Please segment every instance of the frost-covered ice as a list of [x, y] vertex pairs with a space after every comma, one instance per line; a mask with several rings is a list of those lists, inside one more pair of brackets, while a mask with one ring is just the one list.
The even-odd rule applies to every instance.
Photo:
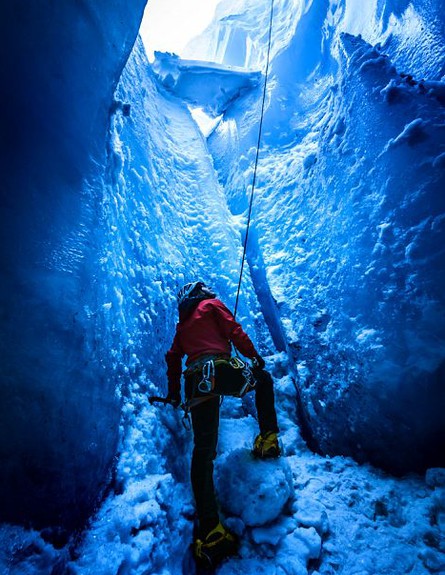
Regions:
[[[445, 395], [444, 388], [445, 306], [443, 295], [445, 256], [442, 239], [445, 207], [443, 157], [445, 141], [442, 71], [437, 69], [437, 60], [444, 63], [443, 30], [435, 25], [441, 18], [438, 6], [421, 2], [409, 8], [389, 2], [380, 7], [353, 2], [307, 5], [292, 38], [272, 59], [248, 256], [251, 270], [262, 269], [271, 295], [263, 307], [276, 310], [267, 321], [272, 334], [280, 322], [289, 348], [298, 365], [301, 406], [311, 444], [324, 452], [350, 454], [362, 461], [369, 460], [397, 473], [424, 469], [427, 461], [443, 464]], [[246, 213], [246, 191], [251, 186], [260, 103], [252, 94], [231, 106], [207, 141], [233, 213]], [[236, 26], [249, 38], [253, 35], [250, 23], [261, 18], [252, 5], [250, 13], [241, 12]], [[424, 20], [429, 15], [435, 23], [413, 46], [410, 24]], [[213, 24], [213, 33], [223, 33], [227, 25], [224, 19]], [[424, 62], [425, 50], [435, 52], [434, 62]], [[228, 63], [232, 55], [220, 52], [218, 62]]]
[[[291, 472], [286, 460], [282, 459], [272, 462], [257, 461], [253, 466], [250, 447], [242, 449], [236, 449], [220, 457], [217, 463], [217, 476], [220, 480], [216, 483], [219, 496], [225, 507], [231, 514], [239, 517], [246, 526], [261, 526], [273, 521], [281, 514], [291, 495], [292, 489]], [[235, 435], [232, 445], [238, 443]]]
[[[0, 37], [18, 56], [5, 62], [5, 145], [2, 169], [2, 264], [8, 278], [2, 292], [2, 372], [1, 515], [11, 521], [0, 528], [0, 575], [194, 575], [190, 549], [194, 510], [189, 481], [192, 436], [181, 426], [181, 411], [148, 405], [147, 396], [166, 392], [164, 356], [173, 335], [176, 313], [175, 292], [182, 283], [198, 276], [213, 286], [230, 308], [234, 306], [258, 130], [261, 90], [257, 70], [264, 69], [269, 1], [229, 0], [220, 3], [215, 22], [187, 47], [188, 62], [164, 56], [160, 84], [138, 41], [122, 73], [143, 7], [114, 2], [25, 3], [3, 8], [9, 27]], [[240, 555], [219, 567], [218, 575], [392, 575], [445, 574], [445, 472], [443, 466], [445, 328], [444, 227], [445, 117], [443, 7], [439, 1], [327, 2], [276, 0], [264, 128], [248, 253], [238, 317], [265, 357], [274, 380], [284, 456], [276, 461], [254, 461], [249, 454], [257, 429], [252, 397], [224, 400], [215, 477], [225, 522], [241, 537]], [[205, 139], [179, 95], [222, 115]], [[69, 537], [66, 529], [87, 515], [88, 523]], [[206, 64], [194, 64], [198, 52]]]
[[243, 69], [208, 62], [179, 59], [176, 55], [172, 54], [155, 52], [155, 59], [152, 65], [154, 72], [165, 88], [176, 96], [196, 107], [200, 108], [211, 117], [216, 117], [224, 113], [233, 102], [259, 85], [262, 73], [258, 71], [247, 71]]

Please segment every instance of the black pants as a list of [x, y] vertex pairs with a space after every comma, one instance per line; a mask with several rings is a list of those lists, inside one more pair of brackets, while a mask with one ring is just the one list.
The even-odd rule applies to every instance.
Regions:
[[[219, 522], [219, 516], [213, 481], [213, 462], [216, 456], [219, 424], [219, 397], [215, 397], [204, 402], [193, 408], [191, 412], [194, 437], [194, 445], [191, 468], [191, 477], [192, 487], [195, 499], [201, 534], [202, 536]], [[273, 380], [269, 373], [264, 370], [256, 369], [254, 373], [256, 381], [255, 394], [255, 401], [260, 431], [263, 434], [269, 431], [278, 432], [278, 428], [274, 401]], [[189, 398], [202, 376], [198, 374], [186, 378], [186, 394]], [[217, 378], [230, 378], [233, 372], [229, 369], [217, 372]]]

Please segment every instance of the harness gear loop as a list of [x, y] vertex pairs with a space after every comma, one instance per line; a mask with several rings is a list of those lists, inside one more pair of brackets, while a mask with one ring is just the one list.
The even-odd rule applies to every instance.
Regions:
[[246, 254], [247, 245], [252, 209], [255, 186], [261, 139], [264, 113], [266, 92], [268, 77], [272, 32], [274, 0], [271, 0], [271, 4], [269, 26], [268, 46], [267, 53], [264, 84], [262, 99], [261, 111], [259, 128], [254, 169], [253, 174], [252, 187], [250, 197], [246, 230], [244, 242], [240, 273], [234, 310], [234, 318], [236, 318], [239, 297]]

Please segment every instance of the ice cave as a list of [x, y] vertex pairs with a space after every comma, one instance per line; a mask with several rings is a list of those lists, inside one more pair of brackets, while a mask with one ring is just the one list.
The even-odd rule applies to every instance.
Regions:
[[182, 285], [200, 278], [233, 310], [237, 296], [244, 241], [248, 235], [237, 317], [263, 357], [274, 380], [283, 455], [275, 461], [255, 462], [248, 455], [257, 424], [251, 395], [223, 401], [215, 478], [222, 515], [241, 541], [239, 554], [217, 566], [218, 575], [444, 575], [445, 563], [445, 4], [434, 0], [219, 0], [209, 26], [190, 40], [182, 53], [156, 51], [150, 60], [139, 32], [142, 20], [150, 16], [150, 0], [68, 0], [53, 2], [15, 0], [1, 5], [1, 232], [0, 575], [193, 575], [197, 572], [190, 552], [195, 508], [189, 481], [192, 436], [181, 424], [181, 409], [149, 404], [148, 396], [167, 394], [165, 357], [178, 321], [176, 295]]

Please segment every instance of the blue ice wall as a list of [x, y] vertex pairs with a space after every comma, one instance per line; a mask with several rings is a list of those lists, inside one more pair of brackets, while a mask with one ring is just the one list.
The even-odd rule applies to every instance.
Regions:
[[106, 157], [106, 137], [113, 92], [137, 34], [146, 0], [134, 2], [130, 13], [125, 1], [18, 2], [2, 3], [0, 19], [2, 86], [0, 95], [1, 119], [1, 205], [0, 244], [2, 279], [0, 291], [1, 338], [0, 457], [0, 514], [2, 520], [27, 521], [37, 525], [60, 524], [71, 527], [79, 523], [91, 509], [106, 480], [117, 444], [120, 409], [113, 378], [107, 372], [107, 353], [103, 336], [107, 330], [102, 310], [104, 277], [98, 264], [104, 240], [101, 228], [102, 179]]
[[[241, 255], [239, 229], [231, 219], [204, 140], [185, 105], [159, 92], [140, 43], [116, 86], [135, 40], [143, 7], [142, 2], [129, 13], [124, 5], [63, 4], [44, 8], [36, 3], [5, 8], [2, 23], [10, 23], [3, 34], [4, 47], [18, 46], [14, 60], [5, 56], [5, 87], [1, 100], [6, 110], [2, 143], [2, 270], [1, 307], [2, 321], [1, 454], [0, 491], [2, 520], [74, 527], [87, 516], [109, 479], [116, 452], [120, 455], [112, 485], [119, 491], [136, 478], [163, 471], [167, 459], [177, 481], [185, 478], [184, 452], [171, 448], [175, 441], [168, 432], [169, 420], [147, 404], [147, 393], [165, 393], [166, 387], [164, 355], [171, 342], [177, 317], [175, 294], [183, 283], [199, 277], [213, 286], [230, 307], [234, 305]], [[262, 352], [274, 347], [264, 325], [248, 273], [246, 273], [238, 316], [254, 340], [261, 339]]]
[[[182, 412], [167, 406], [149, 405], [147, 395], [165, 395], [167, 391], [166, 367], [164, 356], [172, 343], [177, 317], [176, 293], [184, 283], [199, 277], [211, 285], [230, 308], [234, 305], [242, 250], [239, 229], [232, 219], [203, 137], [185, 104], [163, 91], [149, 66], [141, 43], [137, 42], [125, 68], [116, 91], [108, 138], [106, 172], [103, 181], [103, 218], [101, 224], [105, 241], [100, 263], [103, 285], [102, 309], [104, 346], [108, 349], [107, 369], [109, 376], [117, 375], [118, 388], [121, 395], [122, 415], [113, 492], [103, 505], [97, 519], [106, 550], [97, 558], [97, 532], [93, 530], [87, 537], [85, 554], [80, 562], [88, 572], [92, 561], [108, 570], [110, 553], [117, 558], [114, 566], [143, 562], [150, 571], [182, 572], [181, 564], [184, 554], [184, 540], [191, 536], [189, 475], [191, 436], [181, 425]], [[238, 317], [263, 353], [267, 353], [274, 347], [260, 312], [249, 274], [245, 273]], [[134, 533], [141, 536], [141, 550], [135, 554]], [[160, 510], [153, 514], [152, 507]]]
[[[266, 276], [284, 328], [299, 381], [302, 412], [311, 445], [324, 452], [350, 454], [398, 472], [444, 464], [445, 355], [444, 242], [444, 156], [445, 148], [444, 83], [444, 21], [440, 2], [383, 2], [368, 4], [351, 2], [309, 2], [286, 49], [273, 51], [256, 194], [253, 227], [264, 262]], [[210, 138], [209, 145], [233, 210], [242, 209], [251, 180], [260, 109], [259, 93], [235, 104]], [[284, 4], [274, 5], [280, 22]], [[268, 2], [257, 9], [268, 11]]]
[[[1, 300], [0, 494], [2, 520], [75, 526], [89, 513], [105, 483], [117, 448], [120, 455], [114, 487], [165, 469], [166, 460], [176, 480], [184, 479], [184, 454], [167, 430], [173, 421], [146, 405], [146, 393], [165, 391], [163, 355], [170, 342], [176, 320], [174, 294], [181, 283], [199, 276], [213, 285], [229, 306], [234, 304], [240, 259], [240, 231], [245, 229], [246, 191], [251, 181], [260, 91], [234, 105], [210, 140], [213, 159], [186, 108], [157, 88], [139, 46], [112, 96], [135, 39], [144, 4], [139, 1], [130, 13], [124, 3], [17, 3], [2, 7], [2, 38], [1, 243], [2, 273]], [[249, 258], [253, 274], [246, 273], [238, 317], [265, 353], [274, 348], [261, 315], [256, 291], [276, 344], [288, 347], [300, 385], [302, 411], [315, 446], [329, 453], [349, 453], [399, 471], [442, 464], [443, 410], [444, 313], [443, 240], [443, 24], [439, 3], [308, 3], [300, 22], [290, 8], [298, 2], [283, 3], [280, 18], [286, 39], [275, 46]], [[246, 61], [255, 61], [251, 46], [246, 45]], [[237, 34], [236, 46], [249, 35]], [[226, 209], [225, 196], [236, 219]]]
[[[185, 282], [200, 278], [213, 287], [230, 308], [234, 306], [242, 251], [238, 227], [232, 219], [203, 137], [185, 104], [162, 89], [146, 59], [142, 43], [138, 42], [127, 64], [115, 94], [115, 111], [111, 117], [106, 175], [104, 179], [103, 229], [106, 240], [100, 264], [107, 281], [104, 290], [104, 301], [107, 345], [112, 355], [111, 368], [122, 375], [124, 393], [130, 402], [140, 385], [157, 393], [167, 392], [164, 355], [171, 345], [177, 319], [176, 293]], [[261, 315], [248, 271], [241, 295], [238, 317], [252, 337], [265, 352], [273, 346]]]
[[[108, 238], [101, 264], [109, 279], [108, 296], [114, 305], [108, 309], [121, 311], [111, 314], [111, 332], [128, 335], [128, 346], [132, 345], [137, 358], [146, 365], [153, 363], [153, 370], [148, 368], [147, 375], [165, 392], [165, 372], [164, 355], [171, 343], [177, 318], [176, 293], [185, 282], [197, 277], [211, 285], [230, 308], [234, 306], [242, 251], [239, 228], [227, 207], [224, 191], [219, 182], [204, 139], [185, 104], [161, 88], [147, 60], [140, 41], [134, 49], [115, 94], [115, 112], [111, 119], [108, 150], [107, 174], [105, 179], [104, 218]], [[262, 337], [266, 349], [271, 343], [263, 322], [258, 315], [259, 309], [248, 271], [240, 300], [239, 317], [255, 341]], [[121, 351], [115, 355], [125, 362], [125, 354]]]

